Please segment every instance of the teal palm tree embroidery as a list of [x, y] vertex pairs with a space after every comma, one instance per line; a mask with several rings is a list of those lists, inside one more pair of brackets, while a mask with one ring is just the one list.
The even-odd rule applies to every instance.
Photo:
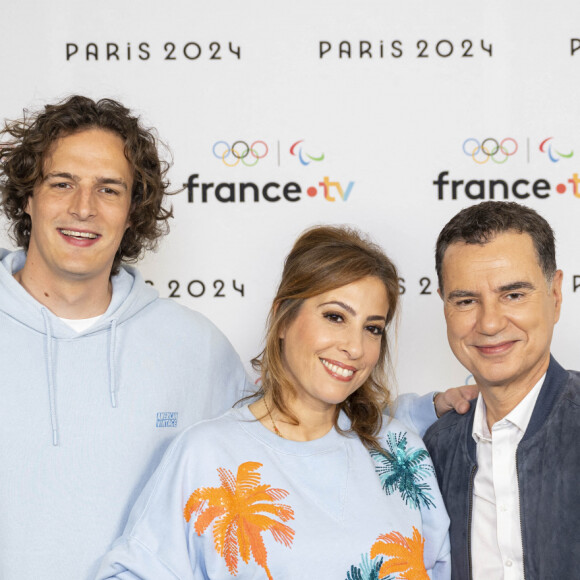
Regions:
[[352, 565], [349, 572], [347, 572], [346, 580], [396, 580], [394, 576], [390, 575], [380, 579], [379, 572], [383, 562], [383, 557], [379, 556], [372, 560], [370, 558], [368, 554], [363, 554], [360, 566], [356, 566]]
[[386, 447], [381, 450], [370, 450], [371, 455], [375, 463], [375, 469], [380, 479], [383, 488], [388, 496], [398, 490], [406, 504], [416, 509], [420, 508], [422, 503], [428, 509], [435, 506], [432, 496], [429, 492], [431, 488], [426, 482], [422, 481], [433, 473], [433, 467], [427, 462], [429, 455], [425, 449], [407, 448], [407, 433], [388, 433], [386, 439]]

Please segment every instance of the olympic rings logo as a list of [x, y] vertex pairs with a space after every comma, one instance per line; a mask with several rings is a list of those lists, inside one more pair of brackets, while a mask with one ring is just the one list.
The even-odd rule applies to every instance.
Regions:
[[497, 164], [502, 164], [506, 162], [509, 157], [515, 154], [518, 150], [518, 143], [512, 138], [506, 138], [499, 142], [493, 138], [485, 138], [480, 145], [479, 141], [473, 138], [467, 138], [463, 144], [463, 151], [466, 155], [471, 157], [477, 164], [486, 164], [490, 159]]
[[212, 148], [213, 155], [217, 158], [222, 160], [225, 165], [229, 167], [233, 167], [237, 165], [241, 162], [248, 167], [255, 166], [259, 160], [264, 158], [268, 155], [269, 151], [268, 145], [262, 140], [256, 140], [249, 146], [245, 141], [239, 140], [234, 142], [231, 146], [225, 141], [219, 141], [215, 142]]

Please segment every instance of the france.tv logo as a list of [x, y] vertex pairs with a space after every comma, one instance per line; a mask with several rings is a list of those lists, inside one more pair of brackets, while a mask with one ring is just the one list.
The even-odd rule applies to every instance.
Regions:
[[[251, 180], [226, 180], [217, 182], [212, 180], [202, 180], [199, 173], [191, 173], [183, 186], [187, 191], [188, 203], [207, 203], [216, 201], [221, 203], [294, 202], [317, 197], [328, 202], [347, 201], [353, 190], [355, 181], [341, 182], [325, 171], [323, 176], [318, 175], [307, 185], [301, 183], [302, 179], [291, 179], [282, 184], [270, 174], [261, 184]], [[282, 149], [278, 140], [273, 145], [262, 139], [250, 141], [239, 139], [232, 142], [221, 140], [215, 141], [211, 148], [212, 156], [228, 168], [263, 166], [267, 170], [263, 160], [269, 161], [271, 173], [271, 161], [276, 160], [279, 167]], [[303, 138], [292, 143], [284, 152], [289, 155], [294, 166], [317, 168], [326, 158], [325, 153], [308, 145]], [[313, 176], [310, 171], [304, 173]]]

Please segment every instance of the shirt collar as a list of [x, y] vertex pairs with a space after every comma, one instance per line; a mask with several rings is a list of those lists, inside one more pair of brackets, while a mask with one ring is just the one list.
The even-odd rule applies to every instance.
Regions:
[[526, 396], [522, 400], [505, 418], [505, 420], [509, 421], [516, 426], [523, 432], [526, 430], [533, 412], [541, 387], [545, 379], [546, 374], [544, 374]]
[[[530, 420], [546, 374], [544, 374], [519, 404], [498, 423], [507, 422], [511, 423], [523, 433], [525, 432]], [[472, 435], [476, 443], [482, 440], [491, 440], [491, 434], [487, 424], [486, 413], [486, 405], [480, 392], [477, 400], [472, 431]]]
[[486, 406], [481, 393], [479, 393], [475, 408], [472, 435], [477, 444], [481, 440], [491, 440], [491, 436], [486, 419]]

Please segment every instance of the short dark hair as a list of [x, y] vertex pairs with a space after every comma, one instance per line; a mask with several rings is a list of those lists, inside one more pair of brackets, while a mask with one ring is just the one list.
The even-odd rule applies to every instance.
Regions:
[[554, 232], [548, 222], [534, 210], [526, 206], [513, 202], [486, 201], [462, 210], [447, 223], [439, 235], [437, 241], [435, 255], [436, 266], [439, 288], [443, 290], [443, 270], [442, 265], [445, 252], [452, 243], [462, 242], [468, 244], [485, 244], [493, 239], [497, 234], [512, 231], [528, 234], [531, 238], [536, 252], [539, 264], [546, 279], [550, 283], [556, 271], [555, 242]]
[[[281, 331], [295, 319], [305, 300], [370, 276], [378, 278], [383, 284], [387, 293], [388, 309], [385, 329], [382, 336], [379, 360], [365, 383], [338, 406], [337, 410], [343, 410], [351, 421], [351, 428], [359, 437], [365, 446], [378, 448], [377, 435], [381, 427], [384, 408], [391, 402], [386, 379], [392, 368], [388, 338], [388, 327], [398, 311], [399, 297], [399, 281], [396, 267], [379, 246], [356, 230], [345, 226], [318, 226], [307, 230], [298, 238], [286, 259], [280, 283], [269, 314], [264, 349], [260, 355], [252, 360], [253, 368], [261, 373], [261, 385], [257, 395], [270, 396], [275, 407], [292, 420], [297, 420], [290, 414], [284, 399], [295, 390], [283, 363]], [[335, 426], [338, 431], [338, 412], [335, 418]]]
[[129, 218], [130, 226], [125, 232], [113, 264], [112, 275], [118, 272], [121, 261], [135, 262], [145, 249], [155, 249], [158, 238], [168, 232], [168, 221], [172, 216], [172, 209], [163, 207], [164, 196], [169, 193], [166, 175], [170, 165], [159, 158], [159, 148], [162, 144], [153, 129], [143, 127], [139, 119], [120, 103], [111, 99], [93, 100], [84, 96], [74, 95], [54, 105], [46, 105], [43, 110], [30, 114], [25, 110], [23, 118], [13, 121], [6, 121], [0, 133], [0, 209], [11, 222], [11, 234], [18, 246], [28, 249], [31, 230], [31, 219], [25, 211], [29, 197], [33, 195], [34, 187], [43, 179], [43, 162], [52, 145], [57, 139], [95, 128], [106, 130], [118, 135], [124, 142], [125, 155], [133, 170], [133, 185]]

